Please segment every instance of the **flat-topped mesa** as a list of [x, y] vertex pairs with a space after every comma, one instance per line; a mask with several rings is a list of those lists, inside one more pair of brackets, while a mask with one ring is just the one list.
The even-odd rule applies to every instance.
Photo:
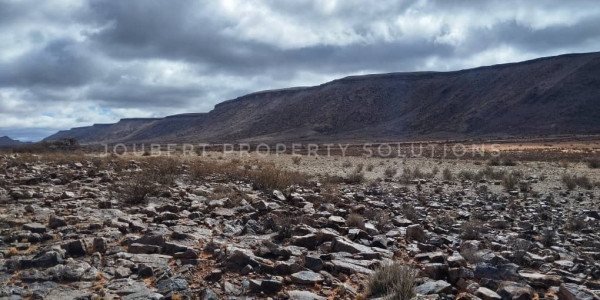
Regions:
[[597, 100], [600, 96], [600, 52], [564, 55], [516, 63], [488, 66], [448, 72], [409, 72], [350, 76], [315, 86], [259, 91], [219, 103], [211, 112], [175, 115], [162, 118], [123, 119], [115, 126], [88, 129], [88, 135], [76, 130], [59, 133], [48, 138], [83, 135], [85, 144], [102, 141], [131, 143], [150, 142], [324, 142], [438, 140], [454, 139], [528, 137], [573, 134], [600, 134], [600, 107]]
[[162, 119], [163, 118], [153, 118], [147, 117], [149, 118], [123, 118], [118, 121], [121, 122], [143, 122], [154, 121]]
[[206, 113], [181, 113], [183, 114], [179, 114], [167, 116], [162, 119], [169, 119], [186, 118], [194, 118], [201, 117], [204, 115], [206, 115]]
[[267, 97], [273, 97], [290, 96], [300, 92], [304, 92], [313, 89], [317, 88], [319, 86], [314, 86], [312, 87], [294, 87], [278, 89], [265, 90], [254, 92], [232, 99], [226, 100], [215, 105], [214, 110], [222, 109], [224, 107], [243, 101], [250, 100], [254, 100], [258, 98]]

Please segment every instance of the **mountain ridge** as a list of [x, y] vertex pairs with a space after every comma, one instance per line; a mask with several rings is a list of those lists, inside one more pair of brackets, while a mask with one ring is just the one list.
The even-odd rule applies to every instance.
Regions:
[[578, 134], [595, 134], [600, 132], [600, 52], [593, 52], [539, 58], [526, 61], [445, 72], [402, 72], [349, 76], [311, 87], [295, 87], [255, 92], [218, 103], [211, 112], [182, 114], [158, 118], [128, 118], [107, 126], [97, 124], [91, 126], [58, 132], [44, 140], [73, 137], [84, 143], [202, 142], [262, 142], [364, 140], [398, 140], [420, 138], [444, 139], [458, 137], [507, 136]]
[[7, 136], [3, 136], [1, 137], [0, 138], [0, 148], [8, 148], [22, 145], [27, 144], [18, 140], [15, 140]]

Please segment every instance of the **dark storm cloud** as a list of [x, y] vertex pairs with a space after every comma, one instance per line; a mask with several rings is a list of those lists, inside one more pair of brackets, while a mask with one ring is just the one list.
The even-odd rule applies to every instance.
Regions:
[[207, 111], [216, 103], [253, 91], [297, 85], [312, 85], [343, 76], [360, 73], [427, 70], [449, 70], [571, 52], [597, 51], [600, 46], [600, 9], [595, 1], [411, 1], [383, 0], [366, 4], [362, 1], [277, 0], [169, 1], [148, 0], [140, 1], [22, 1], [0, 0], [0, 132], [13, 131], [21, 135], [83, 125], [87, 122], [110, 122], [122, 117], [160, 115], [183, 112]]
[[[95, 2], [94, 11], [98, 11], [96, 23], [106, 22], [107, 28], [98, 33], [89, 36], [92, 44], [110, 55], [121, 59], [156, 58], [183, 60], [193, 64], [201, 64], [208, 67], [210, 72], [230, 72], [240, 76], [266, 72], [271, 72], [279, 75], [283, 72], [293, 77], [296, 71], [308, 69], [314, 72], [351, 72], [366, 69], [396, 68], [400, 70], [413, 70], [415, 62], [432, 55], [443, 56], [449, 55], [453, 49], [447, 45], [437, 45], [428, 37], [415, 41], [404, 41], [382, 42], [376, 44], [360, 43], [351, 46], [327, 45], [318, 45], [303, 47], [296, 49], [283, 49], [276, 45], [233, 37], [222, 33], [223, 29], [235, 25], [231, 22], [215, 19], [196, 1], [176, 1], [173, 6], [165, 7], [158, 1], [147, 1], [142, 4], [130, 1], [111, 1], [107, 2]], [[310, 11], [305, 6], [293, 5], [282, 5], [283, 10], [297, 11], [298, 8], [304, 8], [303, 13], [307, 18]]]
[[0, 63], [0, 86], [9, 86], [28, 87], [40, 85], [47, 86], [78, 86], [83, 85], [93, 80], [102, 69], [99, 65], [95, 63], [94, 58], [79, 49], [79, 44], [73, 40], [67, 39], [59, 39], [51, 41], [44, 46], [38, 49], [33, 49], [12, 60]]

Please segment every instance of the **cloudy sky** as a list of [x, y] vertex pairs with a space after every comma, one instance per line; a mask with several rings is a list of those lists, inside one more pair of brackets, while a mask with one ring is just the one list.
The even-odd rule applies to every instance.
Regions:
[[156, 117], [185, 112], [205, 112], [211, 110], [216, 103], [258, 90], [318, 84], [352, 74], [424, 70], [445, 71], [567, 53], [600, 51], [600, 6], [597, 1], [516, 1], [504, 0], [500, 1], [302, 0], [224, 0], [218, 1], [184, 0], [160, 1], [146, 0], [132, 1], [94, 0], [90, 1], [60, 0], [0, 0], [0, 134], [23, 140], [38, 140], [61, 129], [115, 121], [124, 117]]

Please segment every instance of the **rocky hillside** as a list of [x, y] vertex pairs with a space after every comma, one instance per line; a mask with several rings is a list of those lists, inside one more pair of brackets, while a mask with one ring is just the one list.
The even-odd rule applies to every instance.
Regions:
[[62, 131], [46, 139], [74, 136], [84, 143], [105, 142], [143, 142], [158, 141], [167, 142], [272, 141], [323, 141], [396, 140], [400, 139], [525, 136], [600, 133], [600, 52], [557, 56], [516, 63], [490, 66], [451, 72], [430, 72], [396, 73], [347, 77], [317, 86], [258, 92], [220, 103], [209, 113], [178, 115], [160, 119], [127, 119], [111, 125], [98, 125]]
[[[0, 155], [0, 221], [3, 227], [0, 242], [0, 299], [290, 299], [410, 299], [412, 283], [416, 300], [597, 299], [600, 295], [600, 213], [596, 201], [600, 186], [570, 186], [561, 179], [565, 174], [589, 177], [586, 185], [599, 179], [599, 169], [584, 169], [574, 165], [567, 170], [553, 163], [535, 162], [536, 168], [526, 165], [486, 168], [469, 162], [409, 160], [409, 166], [423, 170], [422, 174], [407, 172], [373, 183], [360, 182], [355, 175], [337, 183], [323, 177], [306, 178], [267, 165], [276, 155], [256, 160], [256, 156], [243, 161], [204, 157], [187, 160], [159, 157], [104, 157], [65, 155], [38, 156]], [[386, 159], [375, 158], [363, 161], [376, 167], [370, 172], [382, 176], [395, 165]], [[326, 174], [334, 173], [342, 161], [325, 157], [309, 163], [333, 166]], [[266, 188], [265, 178], [288, 178]], [[407, 291], [404, 298], [387, 298], [400, 290]], [[519, 178], [515, 187], [500, 179]], [[449, 171], [435, 172], [435, 168]]]

